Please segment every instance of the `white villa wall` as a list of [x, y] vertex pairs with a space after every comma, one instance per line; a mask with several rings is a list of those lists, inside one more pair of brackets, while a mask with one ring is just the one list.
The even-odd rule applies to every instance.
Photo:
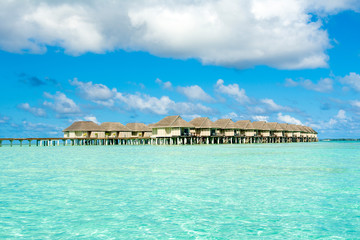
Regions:
[[293, 137], [293, 133], [291, 132], [285, 132], [285, 137]]
[[270, 135], [270, 131], [260, 131], [260, 135], [263, 137], [269, 137]]
[[248, 137], [250, 137], [255, 136], [255, 131], [253, 130], [246, 130], [245, 132], [245, 136]]
[[97, 131], [99, 132], [91, 132], [90, 134], [90, 138], [105, 138], [105, 132], [101, 131]]
[[171, 128], [171, 136], [180, 136], [181, 134], [181, 129], [179, 128]]
[[225, 136], [235, 136], [234, 129], [225, 129]]
[[294, 132], [293, 135], [295, 137], [300, 137], [300, 132]]
[[275, 131], [277, 132], [274, 132], [274, 135], [277, 137], [283, 137], [283, 132], [279, 131]]
[[204, 137], [203, 136], [205, 137], [208, 136], [212, 135], [211, 134], [211, 133], [210, 129], [200, 129], [200, 136]]
[[131, 132], [119, 132], [118, 134], [118, 138], [127, 138], [131, 137]]

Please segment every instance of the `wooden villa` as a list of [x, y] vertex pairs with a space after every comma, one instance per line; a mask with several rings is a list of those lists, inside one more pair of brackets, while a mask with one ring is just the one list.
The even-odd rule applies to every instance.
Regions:
[[100, 126], [104, 129], [105, 133], [104, 132], [105, 138], [127, 138], [131, 137], [131, 130], [122, 124], [118, 122], [105, 122], [100, 125]]
[[129, 123], [125, 125], [130, 131], [131, 129], [131, 137], [150, 137], [152, 134], [152, 129], [148, 126], [143, 123]]
[[217, 130], [216, 131], [216, 136], [222, 136], [231, 137], [235, 136], [236, 128], [235, 123], [230, 119], [220, 119], [214, 122], [214, 124]]
[[215, 136], [216, 134], [216, 129], [217, 129], [214, 123], [207, 117], [197, 117], [199, 118], [195, 118], [189, 122], [192, 126], [193, 124], [193, 128], [190, 129], [191, 133], [193, 136], [202, 137], [206, 137]]
[[90, 121], [78, 121], [63, 130], [64, 134], [64, 141], [69, 138], [72, 143], [81, 143], [107, 145], [140, 144], [153, 144], [157, 145], [168, 144], [209, 144], [236, 143], [240, 144], [247, 143], [279, 143], [302, 142], [311, 142], [318, 141], [317, 136], [317, 132], [310, 127], [299, 125], [273, 122], [242, 120], [234, 122], [230, 119], [220, 119], [214, 122], [207, 117], [201, 117], [195, 118], [188, 122], [183, 119], [178, 115], [165, 117], [156, 123], [146, 125], [142, 123], [128, 123], [126, 126], [118, 122], [105, 122], [100, 125]]
[[72, 138], [76, 139], [83, 138], [103, 138], [105, 133], [103, 128], [97, 124], [91, 121], [76, 121], [68, 127], [63, 130], [64, 134], [64, 138]]

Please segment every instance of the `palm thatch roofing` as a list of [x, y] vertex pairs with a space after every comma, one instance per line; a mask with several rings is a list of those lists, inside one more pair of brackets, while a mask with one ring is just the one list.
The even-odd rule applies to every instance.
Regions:
[[172, 128], [177, 127], [189, 128], [194, 126], [182, 119], [179, 115], [174, 115], [176, 116], [168, 116], [164, 118], [158, 122], [153, 125], [152, 128], [155, 128], [174, 127]]
[[313, 133], [313, 132], [311, 128], [307, 126], [303, 126], [303, 127], [306, 131], [306, 133]]
[[74, 131], [104, 131], [104, 129], [102, 127], [95, 123], [91, 121], [76, 121], [68, 127], [63, 130], [63, 132]]
[[254, 130], [255, 129], [253, 125], [250, 120], [240, 120], [236, 122], [235, 125], [237, 129], [252, 130]]
[[118, 122], [105, 122], [100, 125], [105, 131], [123, 132], [130, 132], [130, 129], [129, 129], [125, 126], [122, 124]]
[[214, 123], [207, 117], [197, 117], [199, 118], [195, 118], [188, 123], [192, 124], [196, 128], [200, 129], [203, 128], [201, 129], [208, 128], [214, 128], [216, 127]]
[[259, 130], [266, 131], [270, 130], [270, 129], [266, 123], [265, 121], [254, 121], [256, 122], [252, 122], [252, 124], [254, 128], [254, 129]]
[[286, 129], [283, 129], [279, 123], [275, 122], [268, 122], [270, 123], [266, 123], [267, 127], [272, 131], [283, 131]]
[[285, 131], [292, 132], [293, 131], [289, 124], [285, 123], [279, 123], [279, 124]]
[[297, 125], [293, 124], [289, 124], [289, 129], [290, 127], [291, 131], [296, 132], [300, 132], [301, 131], [298, 127]]
[[138, 132], [151, 132], [152, 130], [152, 129], [143, 123], [130, 123], [126, 124], [126, 127], [130, 129], [131, 131]]
[[214, 126], [217, 128], [224, 129], [235, 129], [237, 128], [234, 122], [230, 119], [220, 119], [214, 122]]
[[306, 133], [308, 132], [308, 130], [305, 126], [299, 125], [296, 126], [300, 129], [301, 132]]
[[309, 127], [312, 132], [312, 133], [317, 134], [318, 134], [313, 128]]

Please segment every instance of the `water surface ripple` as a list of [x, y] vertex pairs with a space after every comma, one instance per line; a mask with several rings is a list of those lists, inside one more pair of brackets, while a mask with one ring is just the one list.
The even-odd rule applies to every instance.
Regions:
[[354, 239], [360, 237], [360, 144], [355, 142], [322, 142], [316, 143], [189, 146], [105, 146], [11, 147], [5, 146], [0, 149], [0, 238], [23, 239], [86, 239], [90, 238], [103, 239], [305, 239], [313, 238], [336, 239]]

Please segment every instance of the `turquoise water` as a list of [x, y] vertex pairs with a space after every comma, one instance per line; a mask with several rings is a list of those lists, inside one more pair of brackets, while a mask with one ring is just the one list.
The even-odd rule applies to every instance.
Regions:
[[351, 239], [360, 238], [360, 142], [321, 142], [315, 143], [244, 145], [175, 146], [114, 146], [4, 147], [0, 148], [0, 238], [23, 239], [120, 239], [313, 239], [317, 238], [332, 239]]

